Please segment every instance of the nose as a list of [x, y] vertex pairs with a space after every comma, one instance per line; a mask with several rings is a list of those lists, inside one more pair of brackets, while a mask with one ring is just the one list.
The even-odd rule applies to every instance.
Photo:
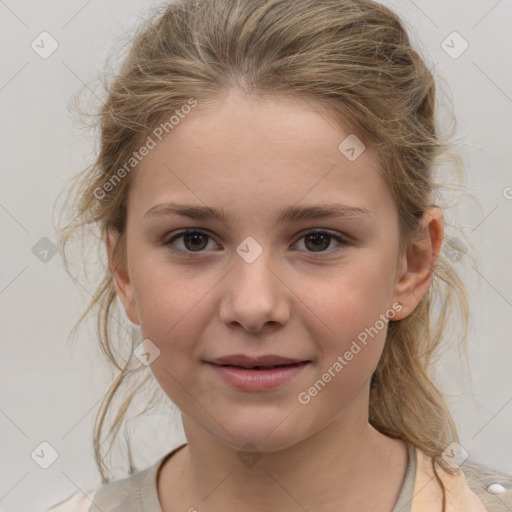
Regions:
[[234, 268], [227, 275], [223, 285], [222, 296], [219, 313], [221, 321], [226, 325], [232, 327], [238, 325], [251, 332], [259, 332], [267, 325], [271, 328], [275, 328], [279, 325], [283, 325], [290, 319], [289, 290], [278, 276], [277, 272], [270, 267], [271, 263], [265, 255], [269, 253], [265, 251], [255, 260], [250, 263], [236, 255], [234, 259]]

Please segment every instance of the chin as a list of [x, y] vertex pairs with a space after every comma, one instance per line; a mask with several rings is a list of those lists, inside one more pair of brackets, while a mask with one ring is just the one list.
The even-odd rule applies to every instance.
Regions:
[[226, 414], [226, 421], [221, 421], [220, 416], [216, 417], [225, 430], [217, 425], [213, 426], [216, 437], [220, 437], [224, 443], [238, 450], [247, 451], [258, 451], [262, 453], [269, 453], [287, 449], [307, 437], [307, 433], [299, 430], [294, 414], [289, 414], [286, 408], [281, 408], [266, 413], [262, 411], [260, 407], [255, 407], [252, 412], [246, 411], [242, 413]]
[[288, 449], [302, 440], [299, 438], [295, 439], [290, 436], [290, 432], [286, 432], [282, 435], [275, 436], [271, 438], [256, 432], [241, 432], [240, 435], [234, 435], [233, 437], [223, 438], [224, 442], [233, 448], [238, 452], [273, 453]]

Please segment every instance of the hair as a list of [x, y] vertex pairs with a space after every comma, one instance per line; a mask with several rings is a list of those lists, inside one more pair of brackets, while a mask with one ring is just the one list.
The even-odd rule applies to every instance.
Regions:
[[[453, 158], [459, 175], [462, 165], [450, 139], [453, 132], [443, 136], [438, 128], [435, 78], [410, 41], [401, 19], [387, 7], [370, 0], [183, 0], [158, 7], [154, 15], [140, 24], [126, 57], [110, 84], [98, 114], [101, 146], [95, 162], [73, 177], [67, 200], [74, 219], [62, 228], [59, 240], [62, 254], [71, 237], [86, 227], [97, 230], [99, 240], [106, 241], [107, 232], [118, 234], [111, 263], [125, 262], [127, 197], [136, 169], [112, 181], [156, 127], [193, 98], [205, 109], [222, 95], [235, 88], [250, 98], [300, 98], [320, 107], [366, 144], [376, 148], [383, 177], [393, 196], [398, 211], [401, 250], [405, 250], [418, 234], [420, 217], [433, 202], [442, 186], [433, 175], [439, 158]], [[459, 346], [465, 346], [469, 311], [465, 287], [450, 260], [441, 253], [432, 269], [432, 283], [414, 311], [404, 319], [389, 322], [385, 346], [370, 385], [369, 423], [381, 433], [416, 446], [449, 472], [441, 457], [443, 450], [458, 437], [454, 421], [432, 374], [433, 364], [445, 344], [454, 301], [458, 302], [461, 324], [456, 336]], [[122, 332], [116, 349], [113, 330], [117, 305], [112, 269], [106, 264], [103, 276], [76, 327], [91, 311], [98, 310], [97, 329], [102, 351], [115, 368], [117, 374], [99, 410], [94, 427], [94, 452], [104, 483], [108, 481], [102, 451], [106, 415], [123, 384], [134, 383], [115, 416], [108, 432], [114, 442], [133, 397], [142, 387], [140, 380], [141, 366], [133, 359], [134, 334], [125, 359], [120, 354], [128, 345]], [[153, 376], [144, 373], [144, 383]]]

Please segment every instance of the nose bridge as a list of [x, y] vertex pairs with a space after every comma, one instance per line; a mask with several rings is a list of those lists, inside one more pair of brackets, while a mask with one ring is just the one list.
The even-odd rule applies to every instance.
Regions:
[[247, 237], [236, 247], [236, 253], [233, 258], [233, 268], [229, 275], [227, 287], [223, 294], [221, 309], [221, 317], [224, 323], [236, 322], [251, 330], [256, 330], [268, 322], [285, 322], [289, 315], [288, 308], [276, 275], [271, 269], [273, 259], [270, 250], [265, 249], [252, 237]]
[[269, 268], [272, 263], [273, 258], [270, 249], [264, 247], [251, 236], [247, 236], [236, 248], [236, 254], [233, 259], [235, 266], [234, 285], [243, 283], [243, 287], [247, 286], [261, 288], [262, 285], [267, 293], [272, 292], [276, 289], [275, 277]]

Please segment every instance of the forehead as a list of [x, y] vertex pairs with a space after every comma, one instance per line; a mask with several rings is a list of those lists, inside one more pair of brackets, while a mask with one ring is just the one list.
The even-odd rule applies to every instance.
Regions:
[[341, 127], [334, 117], [328, 106], [303, 98], [267, 98], [263, 99], [247, 98], [236, 92], [232, 91], [214, 102], [200, 103], [188, 114], [179, 119], [176, 125], [168, 128], [163, 140], [158, 142], [156, 151], [152, 151], [146, 163], [158, 157], [159, 148], [168, 148], [170, 141], [174, 152], [174, 156], [179, 157], [180, 150], [194, 153], [195, 158], [207, 158], [219, 154], [224, 159], [246, 157], [256, 154], [261, 155], [271, 152], [275, 156], [293, 158], [295, 153], [300, 161], [300, 153], [306, 153], [309, 159], [317, 157], [325, 159], [328, 155], [337, 155], [339, 144], [350, 134], [350, 130]]
[[350, 199], [370, 203], [389, 203], [390, 196], [379, 169], [378, 156], [370, 145], [363, 142], [337, 123], [324, 106], [308, 101], [284, 99], [249, 100], [234, 93], [214, 103], [200, 104], [169, 131], [143, 159], [136, 168], [132, 190], [139, 205], [150, 207], [157, 203], [185, 194], [187, 200], [199, 198], [205, 203], [239, 199], [240, 204], [256, 195], [274, 202], [297, 202], [306, 194], [309, 200], [321, 195], [323, 199]]

